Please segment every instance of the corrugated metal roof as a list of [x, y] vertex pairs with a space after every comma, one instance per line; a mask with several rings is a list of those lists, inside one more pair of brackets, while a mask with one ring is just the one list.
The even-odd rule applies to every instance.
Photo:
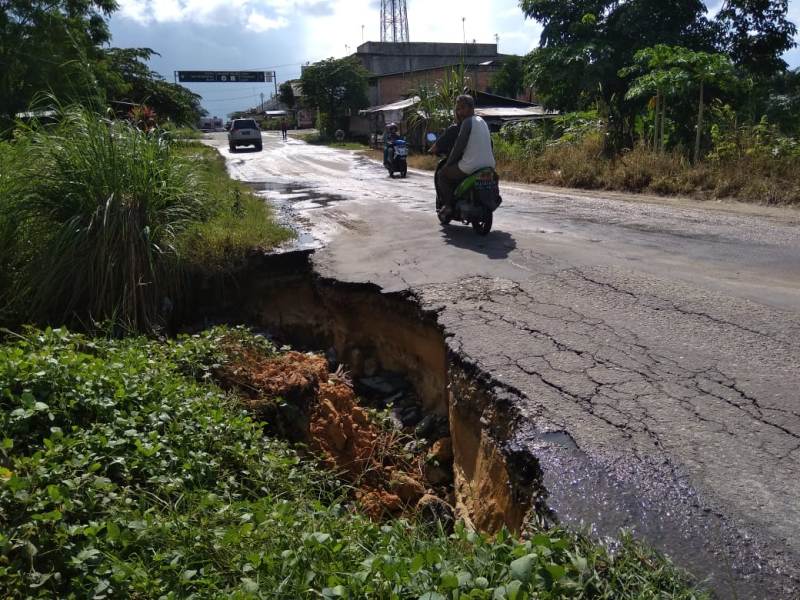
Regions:
[[531, 106], [526, 108], [516, 107], [479, 107], [475, 109], [475, 114], [485, 118], [505, 118], [509, 119], [526, 118], [531, 118], [556, 115], [559, 113], [548, 111], [540, 106]]
[[[548, 111], [541, 106], [529, 104], [525, 106], [499, 107], [476, 107], [475, 114], [485, 118], [500, 119], [527, 119], [551, 116], [557, 116], [558, 112]], [[402, 111], [413, 106], [419, 102], [419, 97], [413, 97], [404, 100], [384, 105], [372, 107], [359, 111], [359, 114], [364, 115], [386, 112]], [[527, 103], [518, 102], [518, 104], [527, 104]]]
[[388, 112], [400, 110], [403, 110], [412, 106], [419, 102], [420, 98], [416, 96], [410, 98], [389, 104], [378, 106], [370, 107], [366, 109], [359, 111], [360, 114], [371, 114], [379, 112]]

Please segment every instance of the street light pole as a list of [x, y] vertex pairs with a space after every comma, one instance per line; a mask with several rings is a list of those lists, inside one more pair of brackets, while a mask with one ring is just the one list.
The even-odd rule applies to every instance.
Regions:
[[462, 24], [463, 42], [465, 46], [466, 44], [466, 40], [465, 25], [466, 17], [462, 17]]

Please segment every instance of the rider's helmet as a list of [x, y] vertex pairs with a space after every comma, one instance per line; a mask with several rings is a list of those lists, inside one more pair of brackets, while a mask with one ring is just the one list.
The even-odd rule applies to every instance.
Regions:
[[387, 125], [387, 128], [390, 133], [397, 133], [399, 128], [397, 124], [393, 122]]

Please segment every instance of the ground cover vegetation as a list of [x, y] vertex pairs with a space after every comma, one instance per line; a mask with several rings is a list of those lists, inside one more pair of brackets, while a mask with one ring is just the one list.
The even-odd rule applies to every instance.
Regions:
[[127, 120], [108, 118], [81, 107], [65, 107], [54, 125], [18, 125], [14, 140], [0, 143], [0, 316], [7, 323], [80, 323], [84, 329], [109, 319], [132, 331], [151, 331], [163, 325], [180, 299], [185, 275], [193, 271], [212, 275], [237, 269], [250, 253], [269, 249], [292, 236], [291, 231], [277, 225], [267, 205], [227, 175], [221, 158], [211, 149], [158, 129], [144, 129]]
[[[423, 598], [427, 600], [566, 598], [703, 598], [670, 563], [626, 539], [613, 552], [562, 530], [534, 531], [524, 540], [503, 532], [491, 538], [458, 525], [448, 531], [434, 521], [419, 523], [411, 516], [390, 520], [366, 518], [356, 507], [355, 485], [324, 470], [313, 456], [275, 435], [275, 430], [257, 419], [266, 400], [283, 409], [292, 399], [261, 397], [259, 403], [232, 382], [257, 383], [261, 392], [280, 392], [282, 385], [309, 387], [298, 372], [281, 384], [278, 378], [287, 362], [327, 363], [324, 358], [276, 350], [267, 340], [241, 329], [216, 329], [166, 342], [138, 337], [122, 338], [88, 337], [63, 330], [27, 330], [5, 336], [0, 345], [0, 576], [0, 587], [7, 598], [267, 598]], [[345, 380], [322, 369], [313, 389], [350, 389]]]
[[546, 107], [562, 112], [560, 117], [547, 122], [507, 126], [495, 139], [501, 174], [519, 180], [573, 186], [721, 198], [728, 197], [765, 203], [800, 203], [800, 172], [795, 168], [800, 155], [800, 72], [788, 69], [781, 55], [794, 45], [795, 25], [787, 19], [787, 1], [731, 0], [711, 19], [703, 2], [636, 0], [622, 3], [600, 0], [565, 3], [542, 0], [522, 0], [524, 14], [544, 26], [540, 46], [524, 58], [526, 84]]

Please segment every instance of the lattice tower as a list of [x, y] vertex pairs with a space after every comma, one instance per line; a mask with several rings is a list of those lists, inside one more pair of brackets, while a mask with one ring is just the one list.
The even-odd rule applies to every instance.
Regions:
[[407, 4], [406, 0], [382, 0], [381, 15], [381, 42], [409, 42], [409, 29], [407, 11]]

